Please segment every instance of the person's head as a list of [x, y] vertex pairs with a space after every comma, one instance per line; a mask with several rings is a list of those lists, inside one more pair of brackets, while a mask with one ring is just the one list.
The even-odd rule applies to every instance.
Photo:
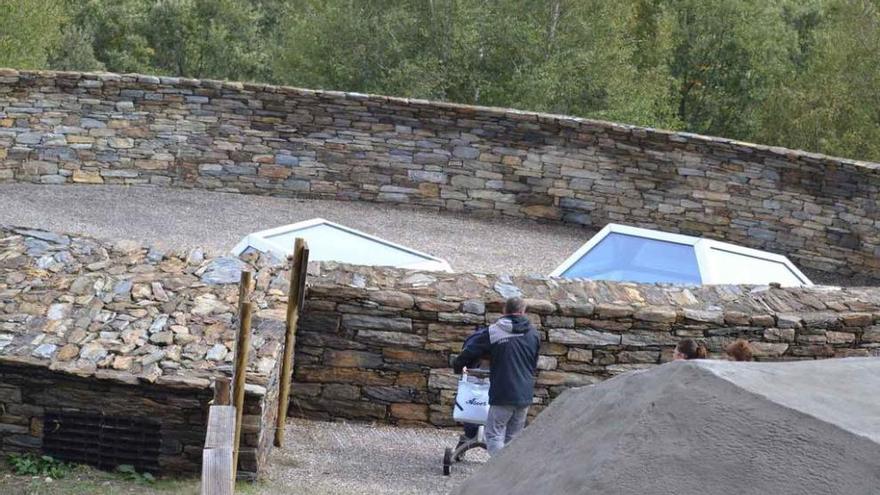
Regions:
[[752, 351], [748, 342], [743, 339], [738, 339], [726, 348], [726, 353], [735, 361], [752, 361]]
[[527, 307], [526, 303], [522, 298], [518, 297], [512, 297], [505, 300], [504, 311], [504, 315], [520, 315], [525, 314]]
[[698, 344], [694, 339], [682, 339], [677, 345], [673, 354], [674, 360], [704, 359], [708, 357], [708, 353], [706, 349], [702, 344]]

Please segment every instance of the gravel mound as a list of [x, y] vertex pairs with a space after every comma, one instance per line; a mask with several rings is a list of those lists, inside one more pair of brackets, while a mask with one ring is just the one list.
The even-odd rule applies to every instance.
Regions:
[[880, 478], [880, 358], [857, 358], [789, 363], [740, 363], [709, 361], [674, 362], [650, 370], [622, 375], [594, 386], [569, 390], [554, 401], [516, 441], [469, 479], [454, 494], [564, 494], [612, 493], [621, 495], [666, 494], [713, 494], [796, 495], [807, 493], [877, 494]]

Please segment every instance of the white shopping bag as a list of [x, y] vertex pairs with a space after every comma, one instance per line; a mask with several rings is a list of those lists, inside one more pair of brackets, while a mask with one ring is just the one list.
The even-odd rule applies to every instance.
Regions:
[[453, 408], [453, 419], [458, 422], [485, 425], [487, 419], [489, 408], [489, 380], [468, 380], [467, 374], [463, 374], [458, 386], [457, 394]]

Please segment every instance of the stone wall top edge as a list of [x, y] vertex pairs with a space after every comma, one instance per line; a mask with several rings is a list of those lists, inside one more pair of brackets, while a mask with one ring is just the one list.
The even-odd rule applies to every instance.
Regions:
[[398, 104], [413, 107], [446, 110], [477, 116], [546, 122], [566, 123], [595, 128], [601, 128], [607, 131], [628, 134], [635, 133], [665, 141], [685, 140], [711, 146], [735, 146], [791, 160], [808, 159], [825, 163], [853, 166], [857, 168], [880, 172], [880, 163], [833, 156], [817, 153], [694, 133], [661, 129], [573, 116], [499, 107], [472, 105], [449, 102], [331, 90], [311, 89], [251, 82], [239, 82], [127, 73], [51, 71], [47, 70], [21, 70], [9, 68], [0, 68], [0, 77], [28, 76], [69, 79], [86, 79], [190, 87], [201, 87], [239, 91], [282, 93], [305, 96], [338, 98], [346, 100], [367, 101]]
[[[509, 295], [520, 295], [527, 299], [546, 301], [558, 308], [569, 305], [600, 305], [627, 306], [634, 309], [656, 307], [717, 311], [732, 311], [750, 314], [829, 313], [863, 312], [880, 315], [880, 287], [842, 287], [820, 286], [804, 288], [778, 288], [763, 286], [730, 285], [682, 286], [587, 280], [571, 280], [541, 276], [514, 276], [473, 273], [446, 273], [410, 271], [386, 267], [372, 267], [325, 262], [313, 266], [309, 281], [311, 290], [318, 293], [317, 297], [359, 299], [370, 299], [372, 293], [398, 291], [422, 298], [464, 302], [470, 298], [498, 304]], [[381, 301], [387, 294], [376, 298]]]
[[[229, 374], [231, 365], [229, 339], [222, 334], [234, 332], [234, 307], [227, 303], [238, 294], [232, 281], [213, 279], [213, 268], [226, 258], [204, 257], [202, 249], [195, 248], [187, 252], [162, 250], [133, 241], [117, 241], [0, 225], [0, 249], [13, 263], [0, 263], [0, 287], [5, 304], [0, 306], [0, 320], [14, 322], [0, 326], [0, 365], [31, 366], [73, 376], [98, 378], [133, 385], [150, 384], [161, 388], [208, 389], [216, 377]], [[253, 289], [261, 304], [255, 313], [253, 332], [261, 341], [248, 365], [248, 384], [258, 387], [270, 380], [279, 361], [279, 333], [283, 337], [283, 315], [278, 297], [264, 287]], [[47, 251], [63, 254], [64, 262], [49, 270], [36, 269], [37, 261]], [[28, 302], [32, 287], [38, 287], [43, 298], [40, 304]], [[263, 266], [243, 261], [235, 267], [259, 273]], [[55, 320], [73, 331], [56, 332], [50, 328]], [[83, 321], [82, 312], [87, 304], [98, 308]], [[112, 325], [118, 316], [126, 322], [121, 328]], [[203, 329], [209, 327], [210, 336], [200, 330], [190, 334], [190, 328]], [[214, 348], [218, 354], [209, 358], [207, 353]], [[82, 353], [91, 348], [88, 359]], [[127, 329], [133, 331], [126, 337], [122, 336]]]
[[0, 355], [0, 372], [7, 370], [19, 370], [30, 373], [36, 370], [40, 370], [74, 379], [95, 379], [115, 385], [132, 386], [147, 386], [159, 389], [173, 389], [179, 391], [197, 391], [212, 390], [213, 385], [211, 380], [203, 377], [195, 377], [183, 375], [172, 375], [164, 376], [154, 382], [147, 382], [130, 373], [107, 369], [101, 369], [90, 371], [65, 366], [61, 363], [48, 359], [41, 359], [28, 356]]

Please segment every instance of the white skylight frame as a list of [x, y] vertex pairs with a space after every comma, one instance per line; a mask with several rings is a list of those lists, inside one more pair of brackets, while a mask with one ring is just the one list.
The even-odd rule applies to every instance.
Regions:
[[[731, 284], [730, 280], [725, 278], [720, 268], [712, 259], [712, 250], [718, 250], [778, 263], [783, 265], [801, 282], [800, 286], [813, 286], [813, 284], [786, 256], [714, 240], [611, 223], [607, 225], [591, 238], [570, 256], [551, 273], [550, 277], [560, 277], [610, 234], [614, 233], [685, 245], [693, 247], [702, 284]], [[792, 284], [781, 283], [785, 286]]]
[[[293, 252], [293, 246], [284, 246], [270, 240], [271, 237], [288, 234], [292, 232], [322, 225], [331, 227], [368, 240], [409, 254], [425, 260], [418, 262], [394, 265], [399, 268], [414, 270], [453, 272], [452, 268], [446, 260], [416, 250], [321, 218], [316, 218], [249, 234], [233, 247], [232, 254], [238, 256], [248, 249], [252, 248], [264, 253], [268, 252], [283, 260]], [[310, 259], [315, 259], [314, 253]]]

